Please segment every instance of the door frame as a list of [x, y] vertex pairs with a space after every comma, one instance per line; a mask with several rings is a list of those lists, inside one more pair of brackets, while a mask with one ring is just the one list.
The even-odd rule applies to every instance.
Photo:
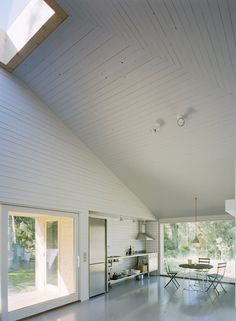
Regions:
[[[78, 264], [78, 249], [79, 213], [56, 210], [39, 209], [14, 205], [6, 205], [2, 204], [0, 207], [0, 278], [0, 305], [1, 321], [13, 321], [31, 316], [69, 303], [74, 302], [79, 300], [79, 286], [78, 282], [79, 278], [78, 275], [79, 271]], [[23, 214], [21, 215], [28, 214], [45, 215], [59, 217], [70, 217], [74, 219], [73, 229], [74, 237], [74, 262], [73, 266], [74, 272], [75, 291], [71, 294], [32, 305], [13, 311], [8, 311], [8, 217], [10, 212], [18, 212]]]

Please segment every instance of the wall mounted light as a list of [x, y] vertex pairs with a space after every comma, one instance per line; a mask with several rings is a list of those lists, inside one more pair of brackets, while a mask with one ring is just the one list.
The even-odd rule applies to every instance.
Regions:
[[185, 124], [185, 119], [183, 115], [177, 115], [177, 124], [179, 127], [183, 127]]

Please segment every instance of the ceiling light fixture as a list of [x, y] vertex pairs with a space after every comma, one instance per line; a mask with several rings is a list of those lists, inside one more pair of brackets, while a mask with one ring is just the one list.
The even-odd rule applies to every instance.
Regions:
[[199, 240], [197, 234], [197, 197], [195, 197], [195, 236], [193, 240], [193, 244], [199, 244]]
[[179, 127], [183, 127], [185, 124], [185, 119], [183, 115], [177, 115], [177, 124]]

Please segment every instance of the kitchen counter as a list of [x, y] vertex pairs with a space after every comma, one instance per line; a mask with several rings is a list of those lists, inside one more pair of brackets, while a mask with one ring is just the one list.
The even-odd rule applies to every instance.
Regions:
[[107, 257], [107, 260], [118, 259], [123, 259], [130, 258], [134, 257], [147, 256], [151, 254], [157, 254], [157, 252], [149, 252], [147, 253], [136, 253], [131, 255], [119, 256], [111, 256]]
[[[114, 284], [123, 280], [129, 279], [139, 275], [146, 274], [149, 276], [150, 272], [152, 272], [157, 271], [158, 267], [158, 253], [156, 252], [151, 252], [147, 253], [136, 253], [131, 255], [119, 256], [111, 256], [107, 257], [108, 277], [108, 284], [107, 288], [108, 288]], [[134, 259], [132, 258], [136, 259], [135, 262], [136, 262], [133, 268], [136, 269], [139, 265], [140, 263], [140, 271], [136, 273], [128, 275], [123, 274], [121, 270], [120, 273], [118, 277], [118, 279], [114, 279], [110, 278], [110, 275], [112, 275], [113, 265], [114, 264], [121, 262], [123, 260], [130, 259]]]

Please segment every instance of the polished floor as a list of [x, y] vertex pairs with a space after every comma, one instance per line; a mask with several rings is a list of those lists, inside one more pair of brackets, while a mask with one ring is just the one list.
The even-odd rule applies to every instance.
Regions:
[[74, 303], [28, 319], [27, 321], [90, 321], [145, 321], [205, 321], [232, 321], [236, 319], [236, 310], [234, 306], [234, 285], [226, 285], [227, 294], [222, 291], [218, 296], [213, 289], [208, 293], [196, 291], [183, 290], [188, 285], [186, 280], [180, 280], [181, 286], [177, 290], [173, 285], [163, 288], [168, 279], [163, 277], [156, 277], [152, 276], [141, 281], [133, 280], [128, 281], [115, 285], [108, 294], [102, 295], [81, 303]]

